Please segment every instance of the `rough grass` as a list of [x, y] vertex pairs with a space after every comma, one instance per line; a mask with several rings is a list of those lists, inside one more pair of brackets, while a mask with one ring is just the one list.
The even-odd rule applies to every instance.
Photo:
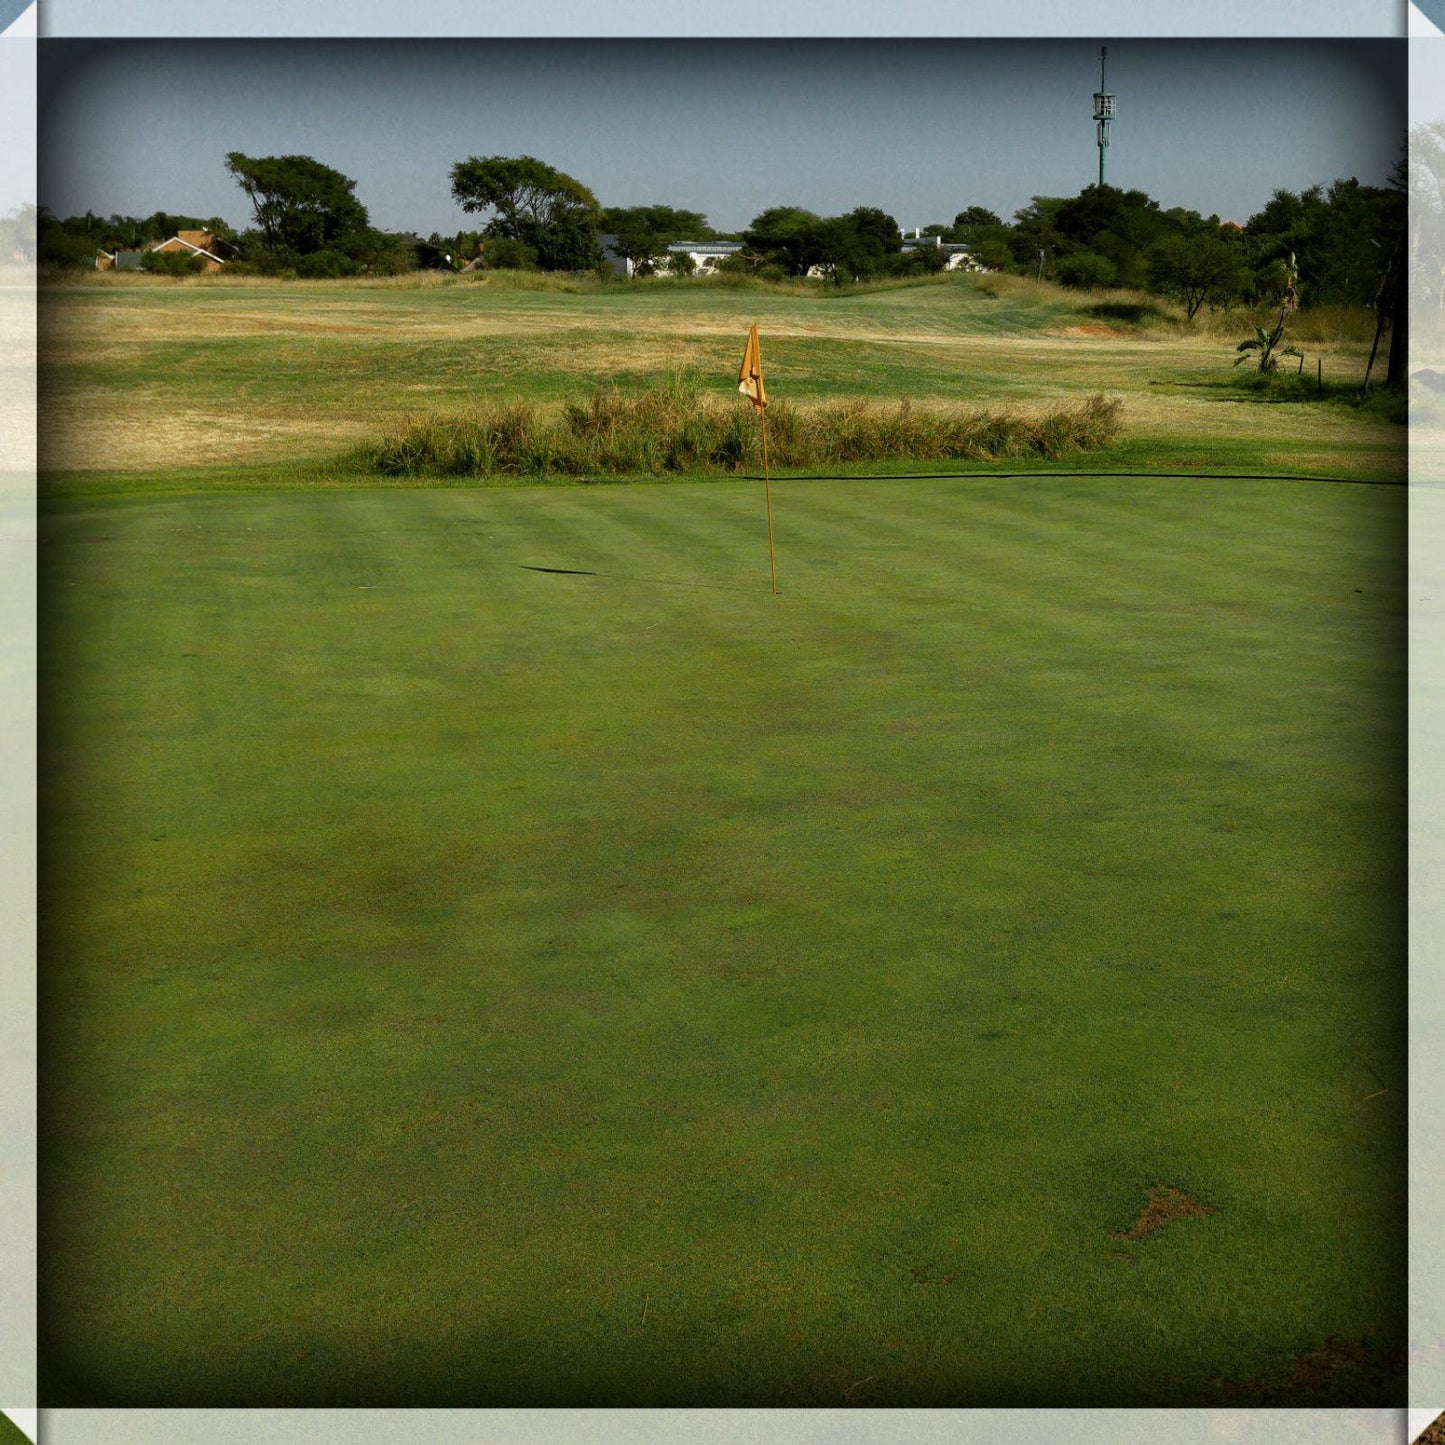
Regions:
[[[966, 276], [852, 292], [682, 283], [598, 286], [586, 291], [527, 291], [447, 277], [438, 285], [237, 279], [216, 284], [121, 281], [46, 289], [41, 296], [42, 469], [141, 473], [173, 468], [206, 486], [210, 469], [248, 463], [259, 481], [299, 462], [331, 464], [340, 452], [401, 431], [417, 416], [463, 416], [482, 406], [527, 402], [556, 413], [603, 382], [633, 394], [682, 376], [730, 403], [747, 327], [759, 324], [771, 399], [804, 408], [851, 400], [890, 405], [904, 395], [929, 408], [1033, 412], [1081, 406], [1097, 394], [1123, 398], [1126, 427], [1090, 460], [1111, 469], [1279, 471], [1401, 479], [1406, 455], [1400, 428], [1346, 407], [1263, 405], [1231, 384], [1240, 317], [1217, 338], [1165, 321], [1140, 326], [1090, 308], [1136, 304], [1128, 296], [1078, 294], [1019, 278]], [[1369, 340], [1321, 347], [1325, 384], [1359, 385]]]
[[[469, 413], [416, 420], [361, 451], [362, 466], [387, 476], [649, 475], [706, 473], [762, 466], [762, 431], [752, 407], [676, 381], [629, 394], [614, 387], [596, 389], [585, 403], [569, 403], [556, 415], [528, 402], [492, 403]], [[775, 468], [793, 468], [878, 461], [913, 462], [1061, 457], [1107, 445], [1119, 432], [1120, 401], [1095, 395], [1079, 404], [1030, 413], [1005, 409], [919, 407], [906, 399], [890, 405], [859, 399], [799, 407], [781, 401], [768, 408], [768, 461]]]
[[1295, 358], [1286, 358], [1274, 372], [1262, 373], [1247, 360], [1231, 380], [1232, 387], [1243, 395], [1259, 401], [1295, 405], [1324, 405], [1342, 408], [1360, 416], [1401, 425], [1406, 424], [1409, 410], [1405, 391], [1388, 391], [1383, 385], [1384, 367], [1378, 363], [1374, 376], [1374, 384], [1368, 394], [1362, 396], [1360, 383], [1337, 381], [1323, 382], [1312, 367], [1300, 367]]

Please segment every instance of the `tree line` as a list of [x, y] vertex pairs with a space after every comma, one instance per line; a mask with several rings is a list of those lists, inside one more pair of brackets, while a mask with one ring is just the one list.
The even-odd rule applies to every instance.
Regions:
[[[231, 151], [224, 164], [251, 204], [254, 225], [238, 234], [219, 217], [200, 219], [159, 212], [147, 218], [83, 216], [61, 220], [42, 209], [38, 225], [39, 259], [55, 266], [92, 265], [98, 249], [141, 249], [182, 229], [206, 229], [236, 245], [243, 268], [266, 274], [321, 276], [386, 275], [429, 266], [455, 269], [464, 265], [566, 271], [588, 271], [602, 264], [600, 236], [645, 275], [676, 241], [736, 240], [742, 248], [723, 267], [771, 279], [821, 274], [838, 281], [864, 280], [942, 268], [950, 254], [941, 246], [905, 247], [896, 218], [867, 205], [831, 218], [791, 204], [769, 207], [739, 233], [718, 233], [700, 212], [664, 205], [605, 207], [584, 183], [534, 157], [473, 156], [451, 166], [452, 199], [480, 224], [449, 236], [405, 237], [375, 229], [351, 179], [307, 155], [255, 157]], [[1176, 299], [1192, 318], [1202, 306], [1260, 305], [1279, 296], [1288, 256], [1296, 257], [1301, 304], [1381, 305], [1404, 268], [1400, 254], [1406, 223], [1406, 170], [1403, 160], [1383, 188], [1344, 178], [1298, 192], [1279, 189], [1259, 211], [1238, 223], [1184, 208], [1166, 208], [1142, 191], [1090, 184], [1073, 197], [1035, 196], [1008, 221], [978, 204], [922, 228], [924, 236], [968, 245], [973, 261], [989, 269], [1033, 275], [1073, 287], [1137, 289]]]

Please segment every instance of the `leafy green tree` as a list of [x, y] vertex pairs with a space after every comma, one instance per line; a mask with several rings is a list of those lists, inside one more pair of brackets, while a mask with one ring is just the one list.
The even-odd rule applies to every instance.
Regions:
[[658, 204], [649, 206], [608, 208], [602, 212], [601, 226], [604, 231], [616, 235], [615, 250], [633, 264], [634, 274], [646, 274], [670, 244], [684, 239], [707, 240], [712, 234], [704, 214]]
[[1080, 288], [1107, 287], [1116, 283], [1117, 272], [1114, 262], [1107, 256], [1089, 250], [1076, 250], [1059, 260], [1056, 267], [1056, 274], [1060, 283], [1069, 287]]
[[[1308, 304], [1374, 305], [1384, 258], [1403, 245], [1406, 228], [1406, 194], [1403, 186], [1372, 187], [1352, 178], [1333, 182], [1328, 188], [1318, 185], [1298, 193], [1278, 189], [1264, 207], [1246, 221], [1245, 237], [1255, 268], [1262, 271], [1292, 252], [1297, 258], [1298, 269], [1310, 277]], [[1262, 289], [1267, 294], [1276, 277], [1262, 275]]]
[[559, 214], [548, 227], [537, 232], [533, 240], [540, 269], [547, 271], [581, 271], [596, 268], [602, 260], [595, 217], [590, 212], [568, 211]]
[[1052, 225], [1066, 244], [1064, 250], [1085, 250], [1105, 257], [1112, 263], [1115, 282], [1122, 285], [1143, 285], [1146, 274], [1146, 252], [1161, 236], [1165, 226], [1158, 203], [1142, 191], [1121, 189], [1110, 186], [1091, 185], [1058, 206], [1052, 215]]
[[1168, 234], [1152, 248], [1148, 260], [1149, 287], [1160, 294], [1177, 298], [1185, 305], [1188, 319], [1192, 320], [1206, 302], [1222, 304], [1240, 295], [1248, 274], [1244, 269], [1242, 249], [1226, 241], [1217, 231], [1200, 230], [1192, 234]]
[[1043, 251], [1054, 258], [1076, 249], [1075, 244], [1061, 233], [1056, 226], [1057, 211], [1066, 203], [1063, 198], [1035, 196], [1027, 206], [1015, 212], [1014, 223], [1007, 230], [1007, 241], [1017, 267], [1032, 273], [1037, 263], [1038, 252]]
[[539, 266], [545, 270], [576, 270], [592, 268], [601, 260], [597, 237], [602, 210], [594, 194], [580, 181], [533, 157], [474, 156], [451, 167], [452, 196], [468, 214], [491, 214], [484, 231], [489, 235], [523, 242], [535, 251]]
[[37, 239], [38, 259], [41, 264], [60, 269], [75, 269], [94, 266], [96, 256], [101, 246], [95, 237], [87, 234], [82, 228], [78, 231], [49, 212], [47, 208], [40, 207], [37, 223]]
[[[956, 233], [968, 228], [979, 227], [995, 228], [1005, 225], [997, 214], [986, 208], [977, 205], [968, 207], [956, 214], [953, 221], [952, 230]], [[960, 235], [957, 239], [967, 239]]]
[[488, 269], [527, 270], [537, 270], [538, 260], [536, 250], [525, 242], [509, 237], [493, 237], [484, 239], [481, 255], [482, 264]]
[[367, 209], [354, 196], [355, 181], [304, 154], [253, 158], [238, 151], [227, 153], [226, 168], [251, 201], [256, 221], [268, 248], [282, 256], [298, 257], [330, 247], [342, 237], [369, 228]]
[[759, 214], [743, 233], [743, 241], [758, 267], [779, 266], [786, 275], [803, 276], [812, 262], [806, 258], [811, 237], [823, 219], [815, 213], [797, 206], [780, 206], [770, 208]]
[[901, 253], [901, 236], [895, 218], [878, 208], [858, 207], [845, 215], [818, 222], [805, 230], [801, 258], [804, 270], [813, 265], [822, 265], [837, 279], [864, 278], [885, 274], [892, 259]]

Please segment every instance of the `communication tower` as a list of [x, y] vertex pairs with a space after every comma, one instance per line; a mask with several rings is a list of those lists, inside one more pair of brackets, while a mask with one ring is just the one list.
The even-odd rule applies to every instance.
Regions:
[[1109, 142], [1109, 126], [1116, 113], [1116, 97], [1106, 91], [1105, 76], [1106, 47], [1101, 47], [1101, 69], [1100, 90], [1093, 95], [1099, 162], [1099, 186], [1105, 185], [1105, 155]]

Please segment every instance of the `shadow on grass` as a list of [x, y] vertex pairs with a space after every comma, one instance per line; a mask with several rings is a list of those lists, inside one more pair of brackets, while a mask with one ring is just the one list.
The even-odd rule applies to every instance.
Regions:
[[1406, 421], [1407, 405], [1405, 393], [1399, 390], [1387, 390], [1381, 385], [1373, 385], [1368, 395], [1362, 395], [1360, 381], [1321, 380], [1307, 370], [1301, 373], [1262, 375], [1258, 372], [1234, 373], [1223, 379], [1202, 381], [1151, 380], [1148, 384], [1157, 388], [1198, 390], [1214, 394], [1208, 399], [1227, 404], [1265, 405], [1302, 404], [1324, 405], [1347, 409], [1364, 418], [1402, 423]]
[[528, 564], [517, 564], [520, 569], [545, 574], [566, 576], [594, 577], [603, 579], [680, 588], [720, 590], [744, 593], [751, 593], [755, 588], [693, 580], [666, 579], [619, 574], [602, 573], [590, 570], [550, 567]]

